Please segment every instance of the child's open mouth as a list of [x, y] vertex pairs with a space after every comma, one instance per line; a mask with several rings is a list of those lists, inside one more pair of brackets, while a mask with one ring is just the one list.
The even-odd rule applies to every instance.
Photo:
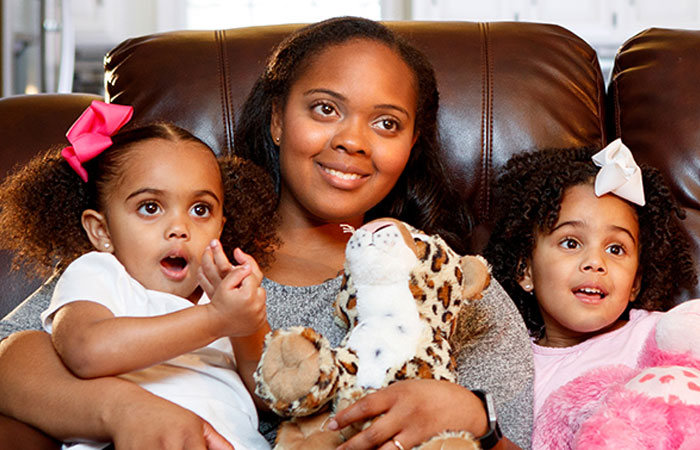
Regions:
[[597, 288], [587, 287], [575, 289], [574, 288], [573, 292], [575, 296], [584, 302], [589, 303], [597, 303], [603, 300], [608, 295], [607, 292]]
[[164, 273], [168, 277], [175, 280], [181, 280], [186, 276], [187, 272], [188, 263], [186, 258], [179, 256], [169, 256], [162, 259], [160, 263]]

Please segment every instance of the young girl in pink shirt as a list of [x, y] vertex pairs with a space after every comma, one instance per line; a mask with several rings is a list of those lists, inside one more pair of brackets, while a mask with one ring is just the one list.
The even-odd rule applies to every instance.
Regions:
[[550, 393], [590, 369], [613, 363], [634, 366], [647, 336], [662, 313], [674, 306], [674, 298], [682, 289], [695, 285], [696, 279], [689, 243], [678, 222], [685, 216], [674, 200], [660, 173], [654, 168], [636, 165], [630, 151], [619, 139], [600, 151], [585, 149], [556, 149], [516, 155], [507, 164], [497, 183], [497, 209], [495, 227], [485, 255], [494, 266], [492, 271], [516, 303], [531, 332], [535, 366], [534, 412], [536, 429], [538, 413]]

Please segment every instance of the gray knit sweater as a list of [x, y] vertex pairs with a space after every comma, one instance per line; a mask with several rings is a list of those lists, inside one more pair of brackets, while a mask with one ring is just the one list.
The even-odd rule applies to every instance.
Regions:
[[[457, 354], [459, 384], [471, 389], [481, 389], [492, 393], [496, 402], [500, 425], [504, 435], [524, 449], [530, 448], [532, 417], [533, 362], [527, 331], [517, 310], [503, 288], [494, 279], [484, 296], [460, 316], [452, 344]], [[340, 286], [340, 277], [315, 286], [297, 287], [280, 285], [268, 279], [264, 280], [263, 285], [267, 291], [267, 308], [270, 324], [273, 329], [282, 327], [299, 325], [312, 327], [327, 337], [333, 346], [339, 345], [345, 332], [333, 322], [332, 303]], [[30, 329], [41, 329], [40, 313], [48, 307], [55, 280], [50, 280], [0, 323], [0, 340], [15, 331]], [[267, 417], [261, 417], [261, 431], [270, 436], [278, 421]]]

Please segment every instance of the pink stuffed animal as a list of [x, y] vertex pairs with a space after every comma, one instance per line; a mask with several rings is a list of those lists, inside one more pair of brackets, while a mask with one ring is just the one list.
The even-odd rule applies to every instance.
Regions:
[[683, 303], [662, 316], [645, 344], [635, 368], [619, 365], [601, 367], [583, 374], [552, 393], [543, 406], [535, 421], [533, 448], [554, 450], [561, 449], [649, 449], [668, 450], [672, 449], [693, 450], [700, 449], [700, 299]]

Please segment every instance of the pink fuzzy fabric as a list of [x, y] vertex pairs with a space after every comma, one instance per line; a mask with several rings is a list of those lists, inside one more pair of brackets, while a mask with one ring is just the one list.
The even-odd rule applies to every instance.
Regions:
[[535, 421], [533, 436], [533, 448], [552, 450], [569, 449], [592, 450], [612, 449], [619, 450], [653, 449], [658, 450], [700, 450], [700, 406], [688, 405], [676, 400], [665, 401], [661, 398], [651, 398], [644, 394], [627, 390], [624, 385], [643, 369], [649, 367], [674, 366], [692, 367], [700, 370], [700, 362], [687, 353], [676, 354], [658, 349], [653, 332], [645, 344], [636, 369], [620, 365], [597, 368], [578, 377], [555, 391], [548, 397]]
[[606, 449], [657, 449], [678, 448], [678, 442], [674, 442], [668, 419], [670, 407], [663, 399], [651, 399], [645, 395], [626, 390], [619, 385], [606, 399], [600, 409], [583, 424], [576, 436], [572, 447], [583, 450]]
[[612, 386], [622, 385], [635, 376], [638, 370], [622, 365], [604, 367], [592, 370], [576, 378], [552, 393], [547, 399], [535, 420], [535, 424], [533, 432], [533, 448], [539, 449], [558, 450], [570, 449], [575, 435], [581, 426], [600, 406], [602, 401]]
[[643, 394], [633, 392], [620, 388], [607, 397], [600, 410], [585, 422], [575, 437], [574, 444], [570, 447], [581, 450], [623, 449], [688, 450], [700, 450], [700, 407], [675, 401], [667, 402], [659, 398], [650, 398]]

